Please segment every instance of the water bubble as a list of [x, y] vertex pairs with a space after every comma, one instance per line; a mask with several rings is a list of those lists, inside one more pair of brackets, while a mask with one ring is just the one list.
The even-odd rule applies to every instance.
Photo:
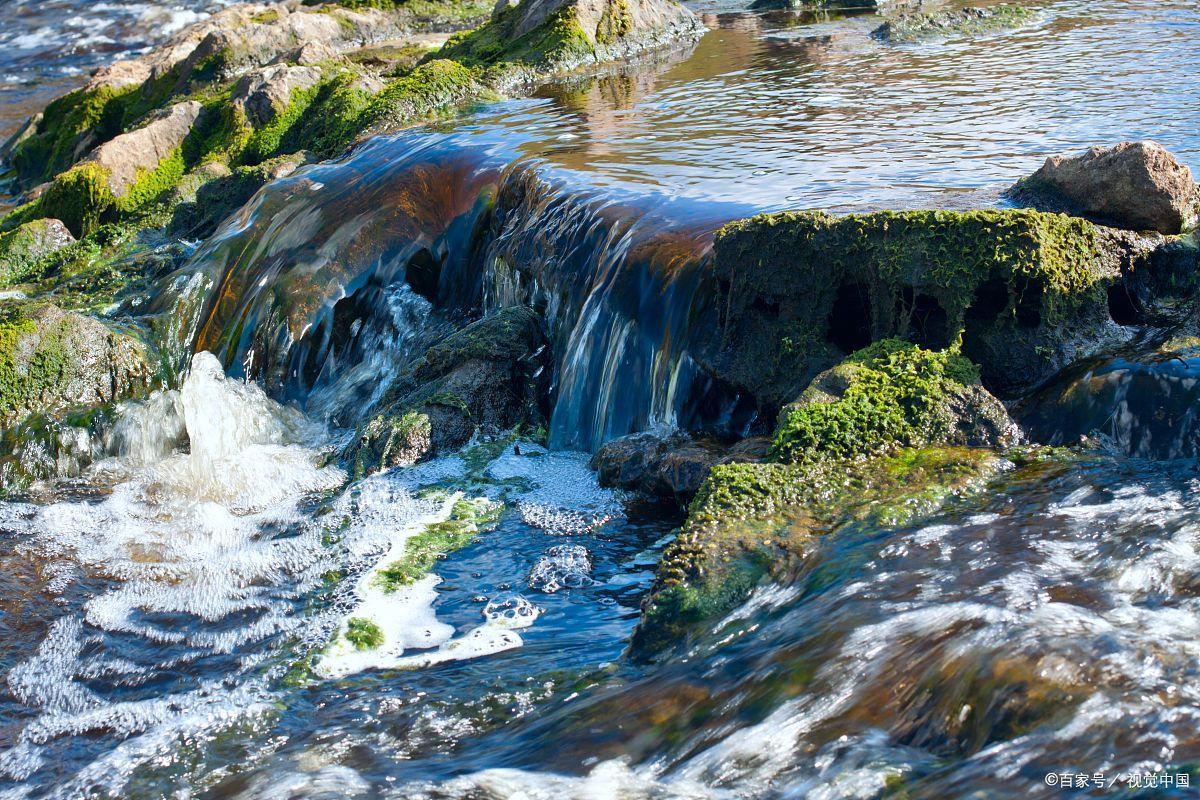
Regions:
[[539, 615], [539, 609], [522, 596], [510, 593], [499, 596], [491, 600], [483, 610], [483, 614], [489, 624], [512, 629], [530, 627]]
[[592, 568], [592, 559], [587, 549], [579, 545], [559, 545], [551, 548], [542, 556], [532, 569], [528, 578], [529, 586], [548, 594], [554, 593], [565, 588], [582, 588], [595, 583], [589, 574]]

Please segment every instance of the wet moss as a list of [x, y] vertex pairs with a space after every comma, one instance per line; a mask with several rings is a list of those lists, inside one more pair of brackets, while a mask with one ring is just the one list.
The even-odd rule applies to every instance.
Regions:
[[96, 144], [120, 132], [126, 113], [124, 107], [136, 98], [137, 87], [120, 88], [102, 87], [95, 89], [79, 89], [53, 101], [46, 108], [33, 134], [16, 148], [12, 155], [12, 163], [22, 181], [29, 184], [47, 180], [71, 166], [81, 155], [81, 145], [86, 137]]
[[1026, 24], [1037, 16], [1034, 10], [1011, 4], [1001, 4], [980, 8], [951, 9], [926, 13], [908, 13], [889, 20], [874, 31], [872, 36], [890, 43], [912, 43], [953, 36], [975, 36], [1003, 31]]
[[783, 409], [772, 445], [772, 456], [781, 461], [802, 461], [821, 457], [852, 458], [901, 446], [919, 446], [944, 439], [956, 422], [946, 408], [948, 396], [980, 380], [976, 367], [955, 351], [929, 351], [895, 338], [880, 341], [852, 355], [829, 376], [845, 386], [843, 396], [831, 402], [824, 400], [819, 387], [810, 387], [796, 404]]
[[347, 622], [347, 629], [344, 637], [359, 651], [376, 649], [384, 643], [384, 637], [382, 631], [375, 623], [368, 619], [360, 617], [352, 617]]
[[454, 505], [448, 519], [428, 525], [422, 532], [407, 540], [403, 558], [386, 565], [378, 574], [376, 580], [385, 591], [391, 592], [415, 582], [431, 572], [437, 561], [449, 554], [470, 544], [482, 530], [497, 523], [502, 507], [486, 498], [459, 499]]
[[453, 59], [465, 65], [481, 68], [494, 68], [503, 64], [531, 67], [540, 70], [551, 70], [565, 64], [575, 64], [595, 57], [595, 47], [570, 6], [560, 9], [541, 25], [518, 37], [514, 35], [523, 11], [518, 7], [510, 7], [484, 26], [451, 38], [438, 54], [439, 58]]

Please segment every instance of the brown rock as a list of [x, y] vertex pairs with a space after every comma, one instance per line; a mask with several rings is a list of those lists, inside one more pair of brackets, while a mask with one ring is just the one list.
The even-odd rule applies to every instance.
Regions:
[[1175, 234], [1195, 220], [1197, 205], [1197, 186], [1188, 167], [1179, 163], [1165, 148], [1153, 141], [1121, 142], [1112, 148], [1096, 147], [1079, 156], [1051, 156], [1039, 170], [1010, 189], [1011, 196], [1024, 204], [1051, 211], [1063, 211], [1087, 217], [1099, 222], [1127, 229]]
[[154, 113], [142, 127], [118, 136], [96, 148], [87, 160], [104, 168], [108, 174], [108, 187], [116, 198], [124, 197], [137, 180], [140, 172], [153, 170], [181, 146], [198, 119], [203, 107], [198, 101], [186, 101]]
[[244, 112], [248, 120], [257, 128], [269, 124], [289, 105], [294, 92], [316, 86], [322, 79], [321, 69], [310, 66], [291, 66], [279, 64], [261, 68], [243, 77], [235, 88], [232, 99], [233, 104]]

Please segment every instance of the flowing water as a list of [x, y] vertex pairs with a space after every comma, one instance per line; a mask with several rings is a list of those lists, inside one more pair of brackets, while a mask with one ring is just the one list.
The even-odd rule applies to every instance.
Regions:
[[[849, 525], [823, 538], [786, 586], [768, 587], [656, 664], [636, 663], [624, 653], [659, 554], [678, 519], [596, 485], [584, 452], [628, 431], [679, 424], [736, 435], [755, 423], [742, 397], [702, 378], [714, 311], [703, 268], [716, 227], [755, 210], [788, 207], [847, 209], [988, 204], [1047, 153], [1125, 138], [1153, 137], [1199, 168], [1196, 92], [1200, 13], [1192, 2], [1046, 2], [1035, 24], [1000, 36], [889, 48], [867, 37], [875, 18], [705, 12], [711, 31], [690, 52], [479, 110], [460, 122], [369, 141], [339, 161], [310, 167], [267, 187], [138, 308], [160, 315], [182, 386], [120, 409], [99, 461], [82, 475], [0, 506], [0, 672], [0, 797], [435, 798], [1146, 796], [1094, 776], [1188, 773], [1199, 765], [1200, 511], [1195, 460], [1145, 460], [1196, 453], [1190, 424], [1175, 426], [1163, 450], [1139, 448], [1140, 420], [1165, 382], [1190, 398], [1192, 364], [1171, 368], [1140, 356], [1079, 370], [1122, 374], [1115, 397], [1097, 391], [1085, 408], [1134, 408], [1110, 434], [1114, 448], [1078, 460], [1017, 465], [931, 520], [901, 529]], [[549, 448], [508, 439], [475, 441], [462, 452], [355, 482], [330, 459], [411, 360], [465, 314], [517, 302], [533, 304], [547, 318], [554, 368]], [[398, 592], [380, 591], [390, 566], [428, 526], [449, 524], [466, 507], [478, 522], [478, 536]], [[348, 645], [359, 619], [377, 624], [384, 645], [366, 653]], [[1063, 792], [1046, 775], [1089, 775], [1089, 784]], [[1191, 796], [1175, 785], [1152, 796]]]

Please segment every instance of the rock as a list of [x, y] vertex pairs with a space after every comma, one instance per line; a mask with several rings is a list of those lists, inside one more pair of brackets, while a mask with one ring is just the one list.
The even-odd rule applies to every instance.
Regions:
[[37, 264], [47, 256], [75, 242], [74, 238], [64, 224], [56, 219], [39, 219], [24, 224], [12, 231], [0, 235], [0, 286], [11, 286], [20, 283], [30, 277]]
[[867, 11], [886, 12], [894, 9], [920, 6], [928, 0], [753, 0], [750, 7], [757, 10], [772, 9], [785, 9], [797, 11], [838, 10], [851, 11]]
[[1111, 148], [1096, 147], [1079, 156], [1053, 156], [1034, 174], [1011, 187], [1010, 196], [1021, 204], [1048, 210], [1065, 211], [1121, 228], [1175, 235], [1196, 221], [1198, 196], [1197, 186], [1189, 169], [1180, 163], [1162, 146], [1150, 141], [1123, 142]]
[[[490, 24], [443, 48], [442, 55], [467, 63], [505, 63], [519, 67], [498, 79], [502, 86], [531, 80], [538, 75], [634, 56], [655, 48], [696, 38], [705, 30], [697, 17], [674, 0], [524, 0], [515, 4], [498, 3]], [[545, 35], [534, 35], [537, 29], [545, 29]]]
[[607, 442], [592, 457], [590, 465], [597, 473], [599, 483], [603, 486], [641, 492], [657, 499], [673, 501], [684, 509], [695, 495], [713, 467], [719, 463], [758, 460], [766, 453], [761, 439], [737, 449], [728, 447], [713, 439], [694, 439], [686, 434], [677, 432], [671, 434], [641, 433], [633, 434]]
[[1013, 404], [1012, 412], [1033, 440], [1050, 445], [1074, 445], [1086, 438], [1100, 438], [1109, 447], [1134, 458], [1176, 459], [1200, 457], [1200, 420], [1194, 412], [1200, 402], [1200, 337], [1177, 334], [1166, 342], [1132, 353], [1089, 359], [1070, 367], [1045, 387]]
[[310, 89], [322, 81], [322, 71], [316, 67], [304, 66], [275, 65], [259, 69], [243, 77], [235, 87], [231, 101], [234, 107], [242, 111], [253, 126], [262, 127], [272, 122], [286, 110], [291, 102], [294, 92]]
[[271, 64], [293, 64], [303, 66], [315, 66], [327, 62], [339, 61], [343, 56], [337, 49], [322, 41], [309, 41], [290, 51], [276, 57]]
[[1124, 339], [1109, 313], [1106, 290], [1120, 278], [1122, 264], [1096, 226], [1084, 220], [1027, 210], [981, 210], [977, 211], [896, 211], [835, 216], [820, 212], [780, 212], [730, 223], [716, 235], [711, 274], [716, 319], [689, 344], [689, 352], [712, 376], [756, 398], [765, 413], [795, 399], [815, 376], [871, 342], [894, 335], [940, 351], [961, 335], [963, 354], [981, 368], [984, 387], [1003, 398], [1025, 393], [1073, 361]]
[[929, 13], [905, 14], [885, 22], [874, 30], [871, 35], [875, 38], [888, 43], [910, 43], [955, 36], [988, 34], [1020, 26], [1034, 18], [1035, 12], [1017, 5], [1002, 4], [994, 6], [947, 9]]
[[178, 151], [198, 120], [203, 107], [199, 101], [186, 101], [153, 113], [142, 127], [114, 138], [96, 148], [85, 163], [97, 165], [105, 171], [108, 190], [118, 199], [126, 197], [146, 173], [152, 173], [166, 160], [178, 157]]
[[273, 158], [253, 166], [244, 166], [231, 170], [221, 165], [207, 165], [198, 170], [197, 181], [191, 197], [181, 195], [173, 213], [169, 229], [172, 235], [192, 239], [204, 239], [211, 235], [223, 221], [247, 203], [257, 191], [269, 182], [288, 176], [298, 168], [315, 160], [312, 154], [303, 151]]
[[524, 306], [505, 309], [468, 325], [428, 350], [409, 382], [394, 392], [395, 397], [362, 428], [358, 441], [343, 454], [357, 475], [415, 462], [465, 445], [476, 433], [495, 434], [521, 424], [537, 424], [544, 420], [546, 348], [538, 315]]
[[45, 305], [37, 308], [5, 308], [0, 323], [0, 428], [7, 428], [33, 412], [55, 416], [73, 409], [88, 408], [135, 395], [147, 389], [155, 375], [147, 347], [132, 336], [114, 331], [95, 318]]

